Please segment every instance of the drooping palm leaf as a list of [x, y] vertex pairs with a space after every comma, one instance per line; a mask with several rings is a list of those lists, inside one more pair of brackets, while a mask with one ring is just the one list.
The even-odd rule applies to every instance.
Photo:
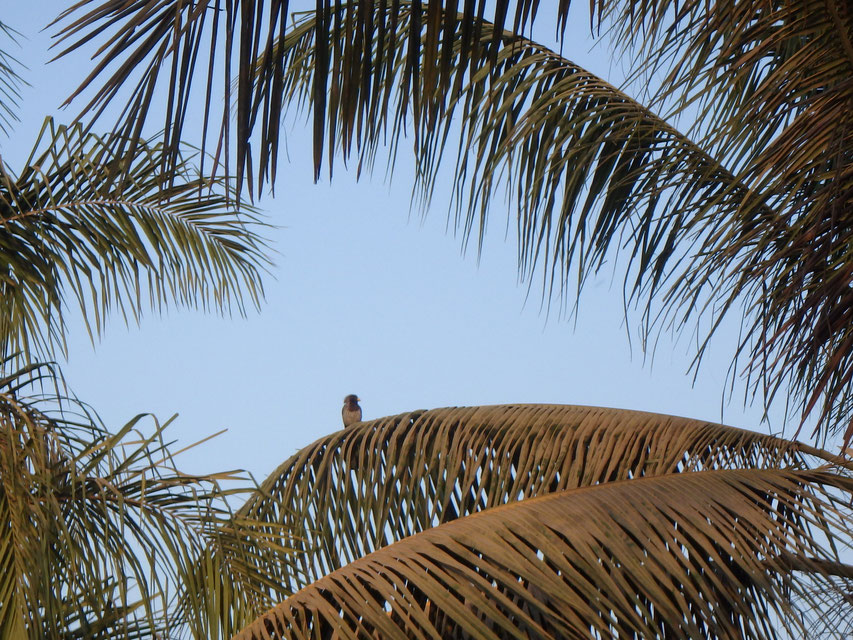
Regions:
[[731, 293], [743, 292], [753, 312], [746, 325], [743, 349], [749, 359], [744, 365], [755, 389], [770, 397], [790, 384], [806, 415], [815, 409], [821, 426], [847, 427], [853, 413], [850, 383], [853, 372], [853, 342], [847, 310], [852, 306], [850, 241], [853, 225], [848, 213], [853, 203], [853, 120], [853, 11], [848, 3], [823, 1], [714, 3], [696, 1], [643, 3], [599, 1], [603, 19], [614, 23], [623, 40], [641, 45], [639, 73], [648, 73], [654, 68], [666, 74], [657, 99], [674, 103], [677, 109], [698, 104], [697, 131], [702, 132], [705, 147], [737, 168], [751, 188], [743, 208], [765, 201], [776, 215], [752, 218], [745, 230], [738, 217], [728, 223], [728, 230], [703, 248], [708, 257], [690, 275], [692, 288], [721, 291], [723, 301]]
[[[167, 87], [165, 147], [176, 150], [190, 108], [193, 82], [205, 87], [203, 128], [217, 128], [224, 144], [223, 162], [228, 172], [232, 147], [237, 163], [229, 171], [252, 177], [251, 131], [261, 128], [260, 166], [271, 169], [273, 179], [276, 165], [268, 163], [277, 156], [282, 109], [283, 54], [272, 46], [285, 35], [290, 0], [224, 2], [220, 0], [163, 2], [129, 5], [121, 0], [80, 0], [57, 18], [61, 56], [94, 42], [97, 46], [95, 67], [74, 95], [92, 87], [94, 92], [84, 111], [100, 114], [108, 103], [117, 99], [125, 85], [134, 85], [116, 129], [128, 137], [138, 138], [158, 93], [154, 87]], [[522, 32], [538, 13], [558, 17], [564, 30], [570, 2], [561, 2], [558, 11], [539, 11], [538, 2], [467, 0], [462, 7], [455, 1], [424, 3], [424, 19], [413, 23], [409, 36], [398, 44], [406, 53], [406, 65], [415, 86], [420, 86], [420, 59], [443, 72], [427, 76], [427, 89], [414, 96], [416, 103], [429, 111], [438, 107], [449, 69], [443, 37], [463, 28], [468, 46], [462, 65], [496, 54], [500, 43], [494, 40], [484, 52], [476, 44], [479, 39], [478, 19], [491, 19], [501, 32], [505, 25]], [[346, 4], [324, 0], [316, 4], [316, 17], [321, 31], [317, 80], [313, 90], [319, 106], [315, 117], [316, 153], [319, 162], [325, 116], [325, 96], [331, 62], [356, 83], [370, 84], [372, 73], [383, 66], [383, 60], [370, 57], [369, 48], [375, 33], [394, 32], [399, 9], [408, 5], [397, 0]], [[349, 40], [364, 47], [357, 57], [346, 61], [324, 44], [332, 38]], [[255, 83], [256, 65], [260, 59], [264, 83]], [[422, 24], [428, 35], [422, 39]], [[257, 172], [263, 180], [265, 170]]]
[[[593, 2], [593, 27], [611, 29], [611, 40], [628, 44], [637, 77], [664, 77], [655, 104], [677, 110], [697, 103], [700, 147], [601, 81], [557, 56], [518, 37], [535, 18], [556, 19], [558, 35], [565, 28], [570, 2], [542, 8], [535, 2], [393, 2], [319, 3], [311, 18], [293, 28], [288, 41], [311, 40], [297, 49], [280, 48], [288, 2], [273, 1], [265, 18], [260, 3], [175, 3], [128, 8], [122, 2], [83, 1], [63, 16], [61, 36], [72, 51], [92, 39], [108, 42], [97, 53], [102, 64], [86, 81], [95, 88], [108, 63], [123, 62], [88, 106], [99, 107], [112, 99], [137, 65], [147, 64], [125, 131], [138, 131], [159, 76], [172, 80], [169, 114], [185, 113], [197, 53], [213, 50], [207, 70], [207, 88], [221, 85], [225, 111], [236, 109], [236, 135], [223, 115], [224, 150], [234, 141], [239, 175], [257, 166], [258, 184], [275, 175], [281, 112], [288, 99], [312, 97], [315, 170], [327, 146], [349, 153], [354, 142], [369, 150], [411, 116], [425, 186], [429, 186], [444, 152], [449, 116], [462, 110], [462, 149], [477, 149], [468, 174], [463, 169], [455, 190], [469, 211], [456, 222], [468, 234], [485, 223], [484, 212], [494, 194], [506, 189], [519, 204], [520, 268], [526, 276], [542, 265], [546, 292], [563, 291], [579, 266], [578, 281], [620, 249], [627, 258], [629, 291], [645, 308], [645, 333], [694, 321], [713, 330], [733, 310], [746, 318], [732, 371], [744, 373], [750, 393], [770, 401], [789, 385], [804, 417], [816, 415], [819, 429], [842, 430], [851, 416], [850, 380], [853, 375], [853, 343], [845, 310], [850, 308], [849, 225], [842, 214], [851, 202], [850, 126], [853, 16], [844, 2], [745, 2], [732, 9], [727, 2]], [[176, 141], [181, 118], [170, 115], [167, 140]], [[254, 161], [247, 142], [255, 126], [261, 130]], [[286, 80], [296, 62], [302, 78]]]
[[[494, 195], [511, 200], [518, 212], [519, 268], [524, 279], [540, 271], [546, 295], [573, 295], [589, 274], [622, 252], [627, 299], [644, 306], [644, 339], [663, 328], [680, 330], [693, 321], [706, 332], [697, 354], [697, 365], [722, 319], [732, 313], [743, 315], [743, 334], [733, 356], [735, 375], [743, 373], [750, 393], [770, 405], [779, 390], [789, 388], [804, 418], [816, 416], [816, 435], [845, 428], [852, 413], [853, 344], [846, 309], [851, 308], [850, 239], [853, 228], [842, 215], [853, 201], [853, 164], [846, 155], [853, 144], [853, 129], [848, 125], [853, 100], [843, 36], [828, 4], [821, 10], [784, 5], [767, 12], [761, 3], [741, 3], [733, 23], [728, 9], [691, 1], [674, 26], [669, 12], [632, 14], [633, 3], [604, 3], [600, 10], [631, 38], [647, 18], [648, 47], [662, 40], [637, 71], [647, 71], [685, 49], [672, 66], [680, 70], [695, 63], [693, 74], [701, 78], [712, 65], [715, 81], [700, 87], [692, 74], [668, 91], [697, 89], [706, 103], [697, 143], [621, 92], [548, 49], [486, 23], [478, 23], [480, 50], [495, 42], [504, 44], [474, 71], [466, 65], [470, 35], [462, 29], [442, 43], [445, 56], [433, 69], [425, 53], [416, 76], [424, 85], [412, 84], [404, 44], [417, 23], [426, 42], [426, 10], [415, 3], [400, 5], [394, 31], [376, 30], [370, 47], [354, 35], [318, 42], [326, 31], [316, 19], [307, 18], [284, 39], [287, 100], [328, 114], [325, 123], [330, 165], [337, 150], [371, 165], [377, 144], [390, 144], [396, 153], [402, 136], [414, 132], [418, 185], [429, 198], [449, 138], [459, 138], [454, 188], [457, 230], [482, 237]], [[417, 109], [417, 95], [427, 95], [439, 77], [444, 78], [428, 108]], [[330, 96], [319, 104], [312, 88], [322, 74]], [[324, 47], [333, 51], [327, 78], [318, 69]], [[368, 60], [382, 60], [367, 78], [358, 75]], [[721, 59], [707, 41], [729, 48]], [[343, 6], [331, 15], [343, 21], [349, 10]], [[752, 82], [737, 82], [745, 66]], [[259, 86], [268, 83], [259, 64]]]
[[50, 353], [55, 346], [64, 346], [66, 312], [75, 299], [92, 334], [100, 332], [108, 314], [117, 310], [127, 320], [139, 318], [147, 306], [158, 312], [172, 304], [243, 312], [245, 302], [258, 305], [263, 295], [261, 276], [268, 262], [258, 220], [251, 210], [236, 213], [224, 197], [222, 181], [200, 178], [186, 158], [178, 167], [179, 173], [168, 178], [162, 174], [162, 146], [138, 145], [134, 157], [113, 156], [113, 140], [82, 133], [80, 128], [55, 127], [49, 120], [30, 158], [16, 175], [4, 166], [0, 182], [0, 283], [4, 304], [0, 313], [0, 342], [4, 356], [21, 350], [31, 358]]
[[[456, 222], [469, 234], [493, 195], [505, 187], [519, 203], [520, 268], [526, 275], [542, 264], [546, 293], [565, 288], [578, 265], [578, 280], [619, 249], [628, 259], [627, 288], [645, 308], [645, 333], [696, 321], [713, 331], [727, 314], [743, 314], [744, 331], [731, 370], [744, 373], [749, 393], [770, 403], [780, 390], [790, 387], [803, 417], [816, 417], [816, 434], [844, 430], [853, 414], [853, 336], [849, 330], [851, 225], [844, 216], [853, 201], [850, 114], [853, 110], [853, 13], [844, 2], [745, 2], [741, 3], [597, 1], [592, 3], [593, 27], [610, 29], [612, 41], [626, 44], [636, 78], [665, 77], [652, 103], [676, 112], [698, 105], [696, 132], [704, 153], [698, 153], [670, 128], [622, 97], [614, 102], [612, 89], [547, 51], [518, 39], [535, 17], [556, 18], [558, 34], [565, 28], [570, 2], [542, 9], [536, 2], [428, 2], [365, 2], [319, 3], [313, 17], [290, 34], [317, 33], [302, 61], [308, 65], [298, 90], [313, 99], [316, 171], [326, 145], [348, 152], [354, 140], [370, 147], [411, 116], [426, 185], [430, 183], [443, 152], [447, 131], [437, 125], [454, 113], [454, 100], [463, 106], [462, 149], [478, 144], [470, 175], [463, 171], [456, 190], [469, 190], [469, 213]], [[184, 3], [128, 9], [123, 3], [90, 1], [65, 14], [62, 34], [72, 50], [93, 38], [109, 42], [98, 52], [103, 63], [124, 61], [90, 106], [111, 100], [135, 66], [149, 60], [134, 108], [147, 105], [159, 74], [170, 77], [173, 87], [189, 87], [200, 43], [225, 41], [225, 50], [224, 109], [236, 101], [237, 135], [223, 116], [223, 139], [236, 141], [239, 173], [257, 166], [259, 183], [274, 174], [286, 72], [293, 72], [280, 47], [287, 2], [273, 2], [267, 19], [258, 3]], [[170, 92], [170, 114], [185, 111], [189, 92]], [[262, 142], [253, 161], [247, 141], [256, 124]], [[142, 108], [126, 128], [137, 130], [148, 109]], [[211, 57], [207, 81], [219, 72]], [[230, 78], [236, 77], [236, 100], [231, 99]], [[92, 85], [106, 67], [100, 67], [86, 82]]]
[[[0, 384], [0, 639], [144, 638], [178, 632], [183, 626], [218, 625], [218, 612], [204, 605], [215, 601], [231, 608], [233, 602], [253, 601], [265, 578], [254, 573], [254, 566], [286, 564], [290, 553], [279, 542], [288, 536], [279, 530], [276, 544], [256, 533], [257, 523], [233, 516], [226, 501], [233, 493], [246, 494], [247, 488], [221, 489], [220, 481], [241, 479], [233, 472], [194, 476], [178, 471], [162, 432], [166, 425], [155, 424], [146, 435], [137, 430], [144, 416], [138, 416], [115, 434], [108, 433], [82, 403], [58, 396], [59, 382], [48, 367], [36, 364], [19, 371], [4, 371]], [[201, 595], [194, 591], [204, 558], [216, 558], [218, 579], [229, 584], [228, 591], [211, 583]], [[256, 615], [275, 602], [268, 599], [251, 611]]]
[[450, 520], [515, 501], [573, 488], [640, 477], [709, 469], [770, 468], [808, 469], [834, 457], [806, 445], [711, 423], [641, 412], [556, 405], [510, 405], [504, 406], [442, 409], [391, 416], [329, 435], [300, 451], [266, 479], [258, 496], [244, 506], [240, 512], [258, 520], [306, 532], [296, 544], [306, 552], [294, 559], [296, 572], [281, 577], [292, 592], [373, 551]]
[[[853, 567], [842, 564], [829, 541], [850, 529], [850, 500], [853, 482], [848, 472], [760, 470], [708, 471], [642, 478], [559, 492], [498, 507], [439, 526], [377, 551], [327, 575], [283, 602], [235, 637], [239, 640], [282, 638], [542, 638], [783, 638], [783, 630], [804, 638], [807, 630], [800, 616], [813, 614], [809, 588], [834, 576], [853, 586]], [[802, 611], [792, 604], [791, 597], [799, 595]]]

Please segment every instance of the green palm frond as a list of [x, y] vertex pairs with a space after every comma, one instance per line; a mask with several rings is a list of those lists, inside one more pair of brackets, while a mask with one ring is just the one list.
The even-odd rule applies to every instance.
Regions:
[[223, 181], [202, 179], [186, 158], [178, 168], [179, 173], [167, 179], [162, 172], [163, 154], [161, 145], [138, 145], [134, 156], [114, 156], [113, 139], [83, 133], [79, 127], [56, 127], [49, 120], [22, 171], [14, 174], [4, 167], [0, 180], [0, 287], [5, 303], [0, 314], [0, 340], [4, 355], [20, 351], [32, 358], [50, 354], [56, 346], [64, 347], [66, 310], [76, 301], [92, 335], [101, 332], [107, 315], [117, 310], [126, 320], [138, 320], [147, 306], [158, 312], [173, 304], [225, 311], [235, 308], [242, 313], [246, 301], [257, 306], [263, 297], [262, 276], [268, 262], [259, 219], [251, 209], [236, 212], [223, 193]]
[[[289, 537], [278, 527], [278, 543], [259, 533], [258, 522], [232, 515], [227, 502], [230, 497], [248, 492], [237, 472], [191, 475], [178, 471], [163, 433], [166, 425], [157, 423], [144, 434], [139, 430], [144, 416], [138, 416], [115, 434], [108, 433], [82, 403], [58, 396], [59, 381], [47, 366], [33, 365], [0, 379], [0, 638], [150, 638], [205, 624], [215, 629], [219, 613], [208, 606], [212, 601], [226, 607], [256, 595], [263, 581], [252, 568], [265, 563], [278, 566], [286, 564], [291, 552], [279, 542]], [[202, 566], [207, 558], [216, 558], [218, 579], [228, 583], [228, 590], [208, 583], [203, 594], [195, 593]], [[252, 618], [280, 599], [280, 589], [275, 597], [252, 609]], [[239, 488], [222, 489], [220, 482], [239, 480]], [[41, 390], [42, 397], [29, 395]]]
[[19, 105], [20, 91], [27, 83], [20, 74], [25, 66], [10, 53], [7, 47], [7, 43], [18, 45], [19, 33], [7, 24], [0, 21], [0, 35], [3, 39], [3, 45], [0, 49], [0, 130], [8, 136], [13, 122], [18, 120], [17, 112]]
[[848, 471], [749, 470], [707, 471], [641, 478], [558, 492], [490, 509], [425, 531], [359, 559], [313, 583], [267, 613], [235, 637], [239, 640], [279, 638], [599, 638], [754, 638], [805, 637], [808, 630], [801, 616], [815, 615], [811, 587], [837, 578], [853, 585], [853, 567], [841, 563], [832, 546], [838, 535], [850, 530], [853, 483]]
[[304, 537], [294, 543], [305, 552], [294, 559], [294, 573], [278, 577], [292, 592], [373, 551], [440, 524], [511, 502], [569, 489], [648, 476], [713, 469], [774, 468], [809, 469], [837, 459], [827, 453], [799, 443], [701, 421], [640, 412], [557, 405], [511, 405], [505, 406], [441, 409], [403, 414], [369, 422], [327, 436], [300, 451], [267, 478], [258, 494], [241, 509], [242, 515], [304, 531]]

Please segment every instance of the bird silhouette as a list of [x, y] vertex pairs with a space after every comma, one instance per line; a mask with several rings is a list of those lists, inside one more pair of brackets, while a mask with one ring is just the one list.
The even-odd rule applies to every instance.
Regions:
[[358, 403], [361, 400], [354, 394], [350, 394], [345, 397], [342, 412], [343, 423], [345, 428], [362, 420], [362, 410]]

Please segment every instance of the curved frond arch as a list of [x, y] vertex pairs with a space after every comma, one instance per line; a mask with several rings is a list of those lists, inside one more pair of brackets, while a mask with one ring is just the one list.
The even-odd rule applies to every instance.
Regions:
[[697, 420], [626, 410], [558, 405], [509, 405], [439, 409], [408, 413], [367, 422], [324, 437], [287, 460], [261, 484], [259, 495], [240, 510], [242, 514], [304, 532], [305, 538], [294, 543], [305, 552], [294, 558], [295, 573], [281, 576], [292, 592], [375, 550], [448, 521], [512, 502], [573, 488], [650, 476], [715, 469], [766, 468], [808, 469], [837, 459], [829, 454], [800, 443]]
[[853, 582], [853, 567], [841, 563], [832, 545], [836, 535], [849, 530], [851, 522], [850, 500], [853, 481], [848, 472], [750, 469], [705, 471], [643, 478], [559, 492], [498, 507], [430, 529], [372, 553], [321, 578], [272, 609], [236, 636], [236, 640], [332, 638], [488, 639], [619, 638], [750, 638], [807, 637], [808, 629], [800, 615], [815, 615], [812, 584], [841, 580], [847, 589]]

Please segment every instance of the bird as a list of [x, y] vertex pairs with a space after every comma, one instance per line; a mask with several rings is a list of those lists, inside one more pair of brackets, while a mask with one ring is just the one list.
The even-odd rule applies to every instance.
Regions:
[[350, 426], [362, 420], [362, 410], [358, 403], [360, 400], [355, 393], [345, 396], [342, 411], [343, 424], [345, 428]]

